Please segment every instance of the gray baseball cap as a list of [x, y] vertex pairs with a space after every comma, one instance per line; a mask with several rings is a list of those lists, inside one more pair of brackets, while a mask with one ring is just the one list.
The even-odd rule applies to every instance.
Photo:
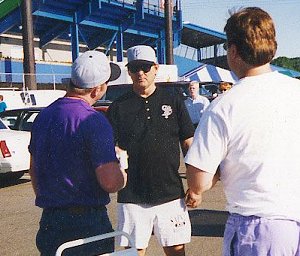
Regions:
[[97, 51], [86, 51], [77, 58], [74, 62], [72, 66], [71, 81], [76, 87], [85, 89], [89, 88], [93, 88], [99, 85], [101, 85], [108, 81], [114, 81], [120, 76], [121, 72], [120, 67], [116, 64], [109, 62], [107, 57], [104, 53]]
[[145, 45], [138, 45], [132, 47], [127, 50], [127, 57], [128, 61], [127, 65], [133, 62], [142, 62], [157, 63], [157, 60], [155, 52], [153, 48], [149, 46]]

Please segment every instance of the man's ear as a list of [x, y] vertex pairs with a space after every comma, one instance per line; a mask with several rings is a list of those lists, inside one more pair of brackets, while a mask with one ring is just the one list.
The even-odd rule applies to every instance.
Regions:
[[155, 75], [157, 75], [158, 70], [159, 68], [159, 64], [154, 64], [154, 69], [155, 67], [156, 71]]
[[227, 49], [230, 50], [230, 53], [232, 57], [236, 58], [237, 50], [237, 48], [235, 44], [231, 44], [230, 48]]
[[106, 93], [107, 89], [107, 83], [104, 83], [104, 84], [97, 86], [92, 90], [91, 95], [92, 98], [97, 98], [101, 97], [100, 98]]
[[232, 58], [237, 62], [239, 63], [241, 59], [241, 58], [238, 52], [237, 48], [235, 44], [232, 44], [230, 48], [230, 52], [231, 50], [230, 54], [231, 58]]

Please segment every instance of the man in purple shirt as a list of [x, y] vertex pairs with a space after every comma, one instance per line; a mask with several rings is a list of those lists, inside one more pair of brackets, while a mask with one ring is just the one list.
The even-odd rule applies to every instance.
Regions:
[[[106, 205], [110, 202], [109, 193], [116, 192], [125, 186], [127, 177], [123, 169], [120, 169], [118, 161], [116, 157], [111, 126], [103, 115], [95, 111], [91, 106], [105, 94], [108, 82], [116, 79], [120, 73], [117, 66], [109, 62], [104, 54], [96, 51], [87, 51], [75, 60], [72, 67], [72, 75], [66, 96], [57, 100], [41, 112], [36, 119], [33, 126], [29, 148], [31, 159], [30, 174], [34, 191], [36, 195], [36, 205], [43, 209], [39, 230], [36, 239], [37, 247], [42, 255], [54, 255], [59, 245], [68, 241], [106, 233], [112, 231], [112, 226], [107, 214]], [[66, 255], [92, 255], [113, 252], [115, 242], [111, 239], [66, 250]]]

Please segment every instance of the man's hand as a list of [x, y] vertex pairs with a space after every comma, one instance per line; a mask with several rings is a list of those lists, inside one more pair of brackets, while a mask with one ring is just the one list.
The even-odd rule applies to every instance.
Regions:
[[195, 208], [197, 207], [201, 204], [202, 200], [202, 194], [197, 194], [193, 192], [189, 189], [188, 189], [185, 196], [185, 202], [188, 207]]
[[120, 167], [123, 171], [124, 170], [128, 169], [128, 156], [127, 151], [123, 150], [117, 146], [115, 148], [117, 159], [118, 157]]
[[213, 187], [219, 178], [219, 174], [214, 174], [206, 172], [191, 165], [187, 165], [187, 172], [186, 170], [188, 188], [189, 188], [186, 193], [185, 201], [187, 206], [193, 208], [194, 208], [200, 205], [202, 201], [202, 194], [206, 191]]

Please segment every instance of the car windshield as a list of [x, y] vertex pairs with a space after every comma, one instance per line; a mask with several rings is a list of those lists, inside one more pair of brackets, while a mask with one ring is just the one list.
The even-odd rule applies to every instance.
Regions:
[[0, 129], [9, 129], [7, 127], [1, 119], [0, 120]]
[[110, 103], [112, 102], [119, 97], [131, 89], [132, 85], [128, 84], [122, 84], [120, 85], [116, 85], [108, 86], [108, 88], [106, 94], [99, 100], [103, 103], [108, 102], [106, 103]]

